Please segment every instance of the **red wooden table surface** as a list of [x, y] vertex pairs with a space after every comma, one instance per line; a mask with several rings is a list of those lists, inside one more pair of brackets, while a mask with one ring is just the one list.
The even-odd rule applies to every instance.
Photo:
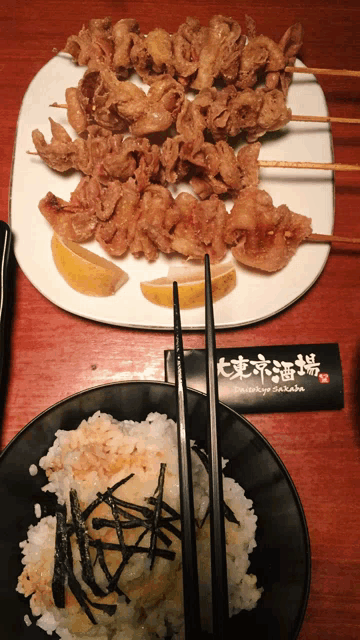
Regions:
[[[271, 319], [243, 328], [218, 332], [217, 345], [222, 347], [300, 343], [339, 342], [344, 377], [345, 409], [336, 412], [326, 411], [314, 413], [251, 415], [250, 419], [275, 448], [287, 467], [298, 489], [307, 518], [312, 545], [312, 585], [306, 617], [299, 636], [301, 640], [360, 639], [360, 560], [359, 367], [360, 257], [358, 249], [341, 246], [332, 250], [324, 272], [311, 290], [294, 305]], [[294, 8], [284, 1], [247, 3], [187, 1], [173, 3], [136, 1], [131, 3], [101, 0], [71, 1], [37, 0], [3, 0], [0, 8], [1, 30], [1, 152], [0, 157], [1, 219], [8, 220], [8, 193], [16, 122], [23, 95], [31, 79], [53, 54], [53, 47], [61, 49], [68, 34], [77, 33], [83, 23], [94, 17], [136, 17], [144, 33], [158, 25], [172, 32], [189, 15], [199, 17], [204, 24], [216, 13], [234, 17], [243, 25], [245, 12], [257, 21], [258, 31], [278, 40], [290, 24], [300, 20], [305, 28], [305, 43], [300, 57], [307, 66], [360, 69], [360, 5], [353, 0], [342, 5], [334, 0], [325, 8], [324, 2], [306, 0]], [[11, 354], [2, 428], [2, 447], [30, 420], [49, 406], [67, 396], [89, 387], [113, 381], [149, 379], [164, 380], [163, 351], [172, 347], [172, 333], [125, 329], [96, 323], [70, 314], [53, 305], [36, 290], [17, 266], [15, 276], [14, 309], [10, 341]], [[360, 174], [338, 172], [335, 177], [336, 195], [335, 234], [360, 236]], [[326, 95], [330, 115], [360, 118], [360, 79], [319, 76], [319, 81]], [[334, 153], [336, 162], [356, 163], [360, 161], [360, 126], [333, 124]], [[201, 348], [205, 342], [202, 333], [187, 332], [184, 339], [186, 348]]]

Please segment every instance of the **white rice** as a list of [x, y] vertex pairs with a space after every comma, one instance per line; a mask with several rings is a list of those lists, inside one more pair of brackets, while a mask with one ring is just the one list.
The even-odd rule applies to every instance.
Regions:
[[[174, 560], [157, 557], [150, 572], [147, 554], [133, 554], [119, 581], [119, 587], [130, 597], [130, 604], [125, 603], [125, 597], [112, 593], [102, 599], [97, 598], [81, 580], [80, 556], [75, 543], [73, 545], [74, 573], [91, 600], [117, 604], [116, 613], [112, 617], [96, 609], [91, 609], [98, 624], [93, 625], [68, 589], [65, 609], [58, 609], [53, 602], [51, 586], [53, 573], [56, 518], [48, 515], [29, 528], [26, 540], [21, 543], [24, 568], [17, 585], [17, 591], [30, 598], [31, 612], [38, 619], [35, 623], [51, 635], [55, 630], [62, 640], [88, 640], [95, 637], [99, 640], [146, 640], [169, 635], [182, 635], [183, 624], [182, 601], [181, 544], [177, 537], [166, 531], [166, 535], [173, 540], [170, 549], [177, 553]], [[166, 464], [163, 500], [179, 513], [179, 490], [177, 440], [175, 423], [164, 415], [152, 412], [143, 422], [119, 421], [104, 413], [97, 412], [74, 430], [57, 432], [54, 444], [39, 462], [39, 466], [45, 470], [48, 482], [42, 490], [55, 493], [60, 504], [67, 504], [68, 522], [70, 518], [69, 490], [76, 489], [83, 510], [96, 498], [98, 492], [102, 492], [130, 474], [135, 475], [113, 494], [128, 502], [149, 506], [143, 499], [155, 494], [161, 462]], [[230, 615], [254, 608], [261, 595], [261, 589], [257, 589], [255, 576], [247, 573], [249, 566], [249, 555], [255, 546], [256, 517], [250, 500], [246, 498], [243, 489], [232, 479], [224, 477], [224, 500], [240, 522], [240, 526], [226, 521], [227, 560]], [[202, 615], [202, 623], [205, 624], [211, 596], [209, 533], [208, 518], [203, 527], [197, 529], [197, 547]], [[208, 476], [198, 456], [192, 451], [195, 516], [199, 523], [204, 517], [208, 504]], [[115, 529], [109, 529], [93, 532], [90, 523], [93, 517], [112, 517], [108, 506], [101, 504], [87, 521], [91, 536], [117, 542]], [[94, 567], [95, 579], [99, 586], [106, 590], [108, 583], [97, 561]], [[118, 567], [120, 552], [111, 552], [114, 565], [105, 557], [112, 572]], [[126, 530], [126, 535], [139, 537], [139, 530]], [[149, 534], [141, 544], [149, 546]], [[162, 542], [158, 542], [158, 548], [165, 548]]]
[[29, 468], [29, 472], [31, 476], [36, 476], [38, 472], [38, 469], [36, 465], [35, 464], [31, 464]]
[[38, 503], [37, 502], [34, 506], [35, 517], [36, 516], [39, 520], [41, 517], [41, 513], [42, 513], [41, 509], [41, 505]]
[[24, 621], [27, 627], [31, 626], [32, 623], [30, 617], [26, 614], [24, 617]]

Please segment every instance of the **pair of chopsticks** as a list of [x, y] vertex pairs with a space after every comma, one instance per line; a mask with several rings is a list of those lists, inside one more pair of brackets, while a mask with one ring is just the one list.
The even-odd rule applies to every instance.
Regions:
[[[205, 255], [205, 309], [206, 343], [207, 413], [208, 434], [207, 441], [209, 464], [210, 527], [211, 553], [212, 605], [213, 637], [220, 640], [225, 636], [228, 617], [228, 593], [226, 563], [226, 551], [223, 498], [221, 455], [219, 449], [219, 439], [217, 429], [217, 418], [218, 396], [215, 336], [209, 255]], [[179, 465], [180, 499], [182, 531], [183, 595], [185, 631], [185, 640], [195, 640], [201, 632], [199, 593], [193, 494], [191, 467], [190, 440], [188, 421], [186, 386], [178, 288], [177, 283], [173, 283], [174, 321], [175, 380], [177, 396], [177, 414]]]

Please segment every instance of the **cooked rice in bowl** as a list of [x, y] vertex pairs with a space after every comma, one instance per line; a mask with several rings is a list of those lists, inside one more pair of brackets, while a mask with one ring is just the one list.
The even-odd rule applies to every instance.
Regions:
[[[165, 415], [152, 412], [143, 422], [119, 421], [99, 411], [74, 430], [57, 430], [55, 442], [38, 464], [46, 473], [48, 482], [42, 490], [54, 493], [60, 506], [56, 515], [41, 518], [37, 524], [29, 527], [27, 539], [21, 544], [24, 568], [18, 580], [17, 590], [30, 599], [31, 613], [37, 618], [36, 624], [51, 635], [55, 631], [63, 640], [95, 638], [99, 640], [130, 640], [181, 635], [183, 626], [180, 522], [177, 438], [175, 423]], [[256, 517], [251, 500], [246, 498], [243, 490], [233, 479], [224, 477], [224, 499], [230, 515], [226, 519], [227, 562], [230, 615], [254, 608], [261, 595], [254, 575], [249, 574], [249, 555], [255, 546]], [[208, 474], [198, 452], [192, 450], [192, 461], [195, 515], [197, 524], [197, 548], [202, 616], [202, 624], [206, 627], [211, 594], [209, 520], [208, 516]], [[64, 529], [59, 526], [61, 521], [66, 523], [68, 544], [59, 542]], [[64, 607], [58, 605], [63, 583], [66, 583]]]

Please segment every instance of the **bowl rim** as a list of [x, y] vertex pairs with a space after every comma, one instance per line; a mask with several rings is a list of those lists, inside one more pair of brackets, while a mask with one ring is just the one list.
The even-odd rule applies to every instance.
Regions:
[[[304, 539], [305, 561], [306, 559], [303, 599], [299, 613], [297, 622], [291, 640], [296, 640], [302, 626], [306, 612], [310, 593], [312, 568], [310, 535], [304, 510], [300, 497], [294, 482], [285, 465], [279, 455], [271, 444], [259, 430], [246, 418], [224, 403], [219, 401], [219, 405], [235, 416], [237, 421], [241, 422], [261, 440], [275, 459], [286, 479], [299, 514], [303, 531]], [[83, 395], [105, 388], [123, 386], [157, 386], [176, 389], [174, 383], [155, 380], [123, 380], [97, 385], [84, 389], [61, 399], [42, 411], [27, 423], [10, 441], [0, 453], [0, 464], [7, 453], [17, 442], [28, 429], [41, 418], [61, 405]], [[189, 393], [206, 398], [206, 393], [190, 387], [186, 387]]]

